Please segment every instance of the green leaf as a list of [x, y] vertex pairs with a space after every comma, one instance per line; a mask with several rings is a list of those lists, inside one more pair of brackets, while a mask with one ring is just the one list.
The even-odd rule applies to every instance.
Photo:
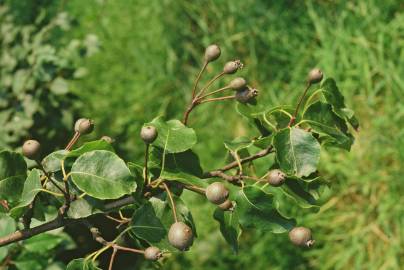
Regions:
[[161, 173], [160, 178], [171, 181], [175, 181], [188, 185], [192, 185], [200, 187], [207, 187], [208, 185], [206, 179], [202, 179], [186, 173], [179, 171], [168, 171], [166, 170]]
[[21, 154], [9, 151], [2, 151], [0, 154], [0, 199], [4, 199], [11, 203], [16, 203], [20, 198], [23, 188], [26, 177], [27, 166], [25, 161]]
[[103, 270], [100, 268], [96, 267], [93, 263], [91, 259], [90, 260], [86, 260], [83, 258], [78, 258], [80, 259], [75, 259], [71, 261], [70, 262], [67, 266], [66, 270]]
[[354, 129], [359, 129], [359, 123], [351, 110], [347, 109], [345, 103], [344, 98], [338, 88], [334, 79], [329, 78], [322, 82], [321, 86], [322, 92], [327, 102], [332, 106], [333, 110], [339, 117], [348, 121], [352, 125]]
[[230, 141], [225, 141], [224, 144], [226, 148], [227, 149], [232, 152], [237, 152], [242, 149], [244, 149], [249, 147], [254, 144], [253, 143], [250, 138], [244, 137], [240, 137]]
[[[175, 153], [167, 154], [166, 152], [164, 163], [164, 168], [170, 171], [179, 171], [196, 176], [197, 177], [202, 177], [203, 173], [202, 167], [201, 167], [199, 158], [192, 150], [188, 150], [180, 153]], [[150, 155], [150, 165], [161, 169], [162, 165], [163, 157], [163, 150], [159, 148], [153, 148]]]
[[64, 237], [62, 237], [56, 234], [46, 233], [42, 233], [26, 240], [23, 243], [25, 249], [31, 252], [37, 253], [41, 253], [52, 250], [53, 249], [59, 245], [64, 241]]
[[281, 169], [286, 173], [290, 175], [295, 175], [299, 177], [307, 176], [316, 171], [320, 156], [320, 145], [317, 140], [313, 137], [311, 133], [305, 131], [299, 128], [291, 127], [293, 128], [287, 128], [280, 131], [274, 136], [274, 146], [276, 150], [276, 156]]
[[83, 198], [79, 198], [70, 203], [70, 207], [67, 213], [68, 217], [76, 219], [80, 218], [84, 218], [97, 213], [102, 213], [102, 210], [103, 206], [102, 202], [98, 200], [91, 197], [86, 196]]
[[274, 195], [270, 193], [267, 193], [255, 186], [247, 186], [240, 190], [236, 199], [240, 223], [244, 227], [254, 227], [258, 229], [275, 233], [283, 233], [293, 228], [296, 224], [295, 220], [282, 216], [277, 210], [274, 203]]
[[254, 102], [247, 103], [243, 103], [237, 102], [236, 109], [238, 113], [248, 118], [257, 118], [271, 110], [267, 105], [262, 103], [262, 99], [257, 98]]
[[331, 105], [325, 103], [319, 102], [315, 102], [307, 108], [303, 116], [304, 122], [307, 122], [313, 130], [323, 136], [322, 139], [323, 144], [335, 147], [339, 147], [344, 149], [349, 150], [354, 141], [354, 139], [352, 135], [348, 133], [348, 129], [346, 125], [345, 121], [338, 117], [332, 110]]
[[320, 207], [315, 197], [310, 192], [312, 187], [309, 183], [305, 182], [300, 179], [291, 178], [287, 178], [281, 188], [284, 194], [294, 200], [300, 207], [305, 208], [314, 208], [317, 212]]
[[[8, 235], [12, 233], [16, 230], [16, 225], [14, 219], [4, 214], [0, 213], [0, 237], [2, 237]], [[8, 247], [0, 247], [0, 261], [2, 261], [7, 255], [8, 251]]]
[[155, 118], [151, 123], [145, 124], [155, 126], [158, 132], [158, 138], [152, 144], [166, 150], [167, 153], [176, 153], [183, 152], [193, 147], [196, 143], [197, 139], [195, 131], [191, 128], [185, 126], [178, 120], [172, 120], [165, 122], [160, 118]]
[[59, 150], [50, 154], [43, 159], [41, 163], [47, 173], [53, 173], [61, 170], [61, 162], [69, 152], [68, 150]]
[[136, 188], [136, 183], [129, 169], [123, 160], [118, 157], [115, 153], [103, 150], [95, 150], [81, 155], [74, 163], [71, 169], [70, 175], [73, 182], [82, 191], [95, 198], [102, 199], [115, 199], [127, 194], [134, 192]]
[[11, 210], [10, 215], [15, 218], [20, 217], [23, 213], [26, 207], [28, 207], [35, 198], [35, 196], [39, 193], [41, 188], [42, 188], [40, 178], [40, 174], [39, 170], [35, 169], [33, 169], [29, 174], [24, 184], [23, 190], [22, 192], [21, 199], [18, 205], [12, 209]]
[[234, 252], [238, 252], [238, 236], [240, 235], [241, 231], [239, 225], [239, 220], [237, 212], [237, 207], [232, 211], [224, 211], [219, 208], [216, 209], [213, 216], [215, 220], [219, 222], [220, 226], [220, 230], [223, 236], [226, 241], [232, 248]]
[[98, 140], [94, 141], [85, 143], [80, 147], [67, 153], [66, 158], [73, 157], [78, 157], [83, 154], [91, 151], [98, 150], [104, 150], [112, 152], [114, 152], [112, 145], [104, 140]]
[[160, 220], [157, 216], [155, 211], [151, 203], [147, 201], [147, 203], [143, 205], [138, 209], [135, 212], [133, 216], [131, 225], [132, 231], [137, 237], [146, 241], [153, 244], [158, 243], [163, 240], [167, 233], [166, 229]]
[[66, 80], [61, 77], [56, 77], [58, 78], [54, 79], [50, 85], [50, 90], [56, 95], [64, 95], [68, 93], [69, 91], [68, 84]]

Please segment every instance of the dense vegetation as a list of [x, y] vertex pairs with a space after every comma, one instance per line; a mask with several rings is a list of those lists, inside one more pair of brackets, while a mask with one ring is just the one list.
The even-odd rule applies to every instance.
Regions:
[[[260, 90], [260, 100], [271, 107], [280, 104], [294, 104], [299, 97], [308, 68], [319, 65], [328, 76], [334, 77], [350, 108], [354, 109], [362, 124], [351, 153], [329, 150], [321, 155], [320, 172], [332, 182], [332, 191], [323, 198], [325, 204], [317, 214], [307, 214], [290, 208], [300, 221], [314, 230], [318, 245], [313, 249], [303, 251], [290, 246], [287, 240], [262, 231], [251, 231], [243, 234], [237, 256], [220, 238], [217, 224], [203, 218], [214, 211], [211, 205], [186, 193], [184, 197], [198, 225], [198, 243], [188, 253], [170, 259], [165, 265], [166, 269], [192, 268], [197, 269], [218, 269], [237, 268], [262, 269], [270, 266], [274, 269], [302, 268], [341, 269], [361, 268], [372, 269], [397, 269], [403, 264], [402, 257], [403, 235], [401, 227], [403, 222], [401, 167], [403, 160], [403, 106], [399, 101], [403, 91], [403, 45], [404, 17], [399, 11], [402, 6], [398, 1], [369, 1], [356, 4], [342, 0], [338, 4], [318, 1], [294, 2], [269, 4], [265, 1], [207, 1], [203, 4], [190, 3], [183, 1], [104, 1], [70, 1], [61, 7], [80, 22], [67, 35], [54, 37], [56, 42], [83, 37], [92, 32], [99, 38], [102, 48], [101, 52], [82, 62], [89, 72], [88, 76], [70, 86], [84, 105], [80, 114], [93, 118], [97, 124], [94, 139], [106, 134], [114, 138], [117, 152], [132, 161], [141, 162], [143, 151], [138, 133], [142, 125], [159, 113], [167, 118], [181, 118], [185, 104], [189, 101], [194, 77], [200, 65], [200, 55], [206, 45], [215, 42], [222, 44], [225, 59], [240, 57], [248, 67], [239, 74]], [[213, 169], [225, 164], [223, 141], [237, 137], [253, 135], [247, 122], [235, 112], [233, 104], [223, 104], [219, 106], [200, 106], [189, 121], [200, 137], [208, 138], [193, 150], [199, 154], [203, 167]], [[59, 4], [45, 2], [48, 10], [60, 9]], [[218, 66], [207, 69], [207, 74], [214, 75], [222, 67]], [[15, 10], [20, 11], [25, 6], [16, 3]], [[26, 15], [26, 20], [37, 17]]]

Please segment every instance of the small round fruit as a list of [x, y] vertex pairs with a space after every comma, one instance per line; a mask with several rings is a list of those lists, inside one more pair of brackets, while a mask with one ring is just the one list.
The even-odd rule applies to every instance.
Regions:
[[280, 186], [285, 182], [286, 174], [280, 170], [278, 169], [273, 169], [268, 172], [267, 180], [269, 184], [275, 187], [279, 187]]
[[247, 83], [245, 79], [241, 77], [238, 77], [234, 79], [230, 82], [229, 87], [234, 90], [239, 90], [245, 88], [247, 85]]
[[94, 122], [92, 120], [88, 119], [82, 119], [78, 125], [78, 130], [76, 131], [83, 135], [86, 134], [88, 134], [92, 132], [94, 128]]
[[150, 144], [154, 142], [156, 139], [158, 135], [157, 129], [153, 126], [143, 126], [141, 130], [140, 135], [142, 139], [146, 144]]
[[239, 90], [237, 91], [235, 97], [238, 102], [242, 103], [246, 103], [253, 99], [254, 98], [258, 95], [258, 90], [253, 88], [245, 88], [241, 90]]
[[224, 203], [227, 199], [229, 195], [229, 192], [227, 188], [220, 182], [214, 182], [207, 187], [205, 193], [208, 200], [213, 203], [218, 205]]
[[162, 253], [159, 248], [158, 248], [154, 246], [149, 246], [151, 247], [146, 248], [144, 253], [144, 257], [148, 260], [156, 261], [157, 260], [162, 257]]
[[227, 200], [223, 202], [224, 203], [218, 205], [219, 208], [225, 211], [228, 210], [232, 210], [233, 206], [233, 204], [228, 198]]
[[23, 155], [29, 159], [33, 160], [37, 159], [40, 153], [40, 144], [38, 141], [34, 140], [29, 140], [25, 141], [22, 147], [22, 151]]
[[230, 61], [225, 64], [223, 69], [223, 73], [228, 74], [233, 74], [238, 71], [237, 70], [242, 68], [243, 66], [243, 65], [240, 60], [233, 60], [235, 61]]
[[107, 143], [112, 144], [114, 141], [111, 137], [107, 136], [102, 136], [101, 139], [102, 140], [106, 141]]
[[308, 81], [310, 84], [314, 84], [320, 82], [323, 78], [323, 74], [321, 70], [317, 68], [315, 68], [311, 70], [308, 75]]
[[289, 233], [289, 237], [291, 242], [297, 246], [310, 247], [313, 245], [315, 241], [312, 239], [311, 230], [307, 228], [303, 227], [294, 227]]
[[86, 118], [82, 118], [78, 119], [75, 123], [74, 128], [75, 132], [79, 132], [79, 127], [82, 121], [86, 120]]
[[218, 45], [214, 44], [210, 45], [206, 48], [204, 57], [206, 62], [210, 62], [214, 61], [220, 57], [221, 53], [220, 47]]
[[189, 226], [182, 222], [177, 222], [173, 224], [172, 224], [169, 230], [168, 235], [168, 239], [170, 244], [174, 247], [182, 251], [188, 250], [191, 245], [192, 245], [193, 241], [193, 234], [192, 230]]

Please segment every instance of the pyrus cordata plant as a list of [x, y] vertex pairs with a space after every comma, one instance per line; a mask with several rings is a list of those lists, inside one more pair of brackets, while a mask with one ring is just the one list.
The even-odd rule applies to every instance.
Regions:
[[[291, 243], [302, 248], [313, 247], [315, 233], [289, 215], [290, 205], [300, 207], [305, 211], [318, 211], [320, 204], [320, 194], [329, 183], [319, 175], [318, 166], [321, 148], [334, 147], [350, 150], [353, 140], [350, 130], [358, 128], [358, 123], [352, 111], [345, 106], [344, 98], [332, 78], [325, 78], [320, 69], [313, 69], [308, 74], [306, 85], [299, 100], [295, 106], [282, 105], [272, 108], [261, 102], [259, 96], [266, 92], [256, 90], [243, 77], [230, 78], [228, 84], [216, 90], [210, 90], [216, 80], [228, 78], [244, 66], [240, 60], [226, 61], [222, 71], [201, 87], [197, 87], [206, 68], [220, 57], [221, 52], [218, 45], [210, 45], [205, 51], [202, 68], [196, 78], [182, 121], [174, 119], [167, 121], [159, 117], [145, 124], [136, 136], [140, 136], [144, 143], [145, 158], [142, 164], [123, 161], [114, 151], [112, 138], [104, 136], [98, 140], [85, 143], [79, 147], [75, 147], [79, 138], [92, 132], [94, 125], [92, 120], [84, 118], [77, 120], [72, 130], [72, 138], [64, 149], [48, 154], [44, 159], [39, 160], [40, 143], [33, 139], [26, 142], [22, 149], [22, 154], [8, 151], [0, 151], [0, 194], [2, 214], [0, 222], [12, 224], [13, 231], [1, 232], [0, 245], [5, 247], [2, 259], [14, 261], [25, 254], [27, 242], [55, 229], [77, 223], [88, 228], [95, 241], [102, 247], [84, 258], [75, 259], [68, 264], [67, 269], [97, 269], [97, 258], [107, 250], [113, 250], [108, 267], [112, 270], [117, 252], [140, 253], [146, 260], [162, 262], [168, 253], [188, 251], [197, 241], [197, 224], [186, 204], [181, 198], [184, 188], [216, 205], [212, 220], [217, 221], [222, 235], [234, 251], [238, 251], [238, 240], [243, 231], [253, 228], [277, 234], [288, 233]], [[230, 105], [229, 101], [234, 101], [240, 116], [248, 120], [257, 135], [250, 138], [242, 137], [223, 143], [231, 159], [224, 165], [208, 172], [202, 168], [197, 153], [192, 150], [196, 143], [202, 143], [209, 138], [199, 138], [188, 122], [195, 107], [213, 103]], [[120, 232], [115, 239], [105, 239], [101, 229], [94, 226], [91, 219], [96, 215], [102, 215], [116, 222]], [[36, 161], [37, 166], [28, 169], [23, 157]], [[264, 168], [255, 169], [258, 158], [263, 160]], [[57, 245], [51, 237], [49, 244]], [[267, 158], [272, 156], [275, 162], [270, 162]], [[266, 171], [258, 176], [257, 171]], [[54, 209], [51, 215], [48, 209]]]

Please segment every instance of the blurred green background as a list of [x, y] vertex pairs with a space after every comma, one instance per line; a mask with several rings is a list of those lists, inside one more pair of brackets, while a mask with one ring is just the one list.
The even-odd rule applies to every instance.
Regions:
[[[260, 96], [270, 106], [282, 104], [294, 104], [303, 89], [306, 73], [313, 67], [320, 67], [327, 76], [335, 78], [350, 108], [355, 110], [361, 125], [351, 152], [329, 150], [321, 156], [320, 170], [332, 183], [332, 191], [326, 194], [324, 207], [316, 214], [299, 213], [298, 222], [312, 228], [318, 245], [310, 250], [300, 250], [290, 245], [286, 235], [276, 235], [260, 231], [247, 231], [240, 237], [240, 254], [234, 254], [221, 237], [217, 224], [211, 218], [214, 208], [193, 195], [186, 195], [198, 227], [199, 237], [189, 253], [172, 256], [165, 262], [163, 269], [400, 269], [404, 263], [404, 128], [404, 11], [403, 1], [282, 1], [248, 0], [239, 1], [123, 0], [15, 1], [6, 1], [21, 24], [31, 23], [43, 9], [48, 17], [65, 10], [75, 21], [65, 34], [53, 36], [55, 44], [73, 39], [83, 39], [90, 34], [96, 35], [100, 47], [98, 52], [89, 57], [80, 58], [79, 64], [89, 72], [82, 79], [69, 81], [69, 88], [81, 106], [75, 106], [75, 115], [94, 118], [96, 125], [95, 138], [104, 135], [113, 137], [119, 153], [128, 160], [141, 161], [144, 149], [138, 135], [141, 125], [159, 115], [169, 118], [181, 118], [186, 105], [190, 98], [193, 81], [201, 65], [204, 48], [211, 43], [220, 44], [223, 56], [207, 70], [205, 79], [214, 76], [226, 60], [241, 59], [246, 66], [239, 75], [246, 77], [252, 85], [260, 90]], [[223, 163], [225, 155], [224, 140], [251, 133], [248, 123], [235, 112], [234, 102], [223, 102], [199, 107], [191, 114], [190, 125], [197, 130], [199, 142], [195, 149], [206, 169], [219, 167]], [[139, 262], [138, 269], [153, 269], [151, 265]], [[65, 141], [54, 141], [54, 147], [62, 147]]]

